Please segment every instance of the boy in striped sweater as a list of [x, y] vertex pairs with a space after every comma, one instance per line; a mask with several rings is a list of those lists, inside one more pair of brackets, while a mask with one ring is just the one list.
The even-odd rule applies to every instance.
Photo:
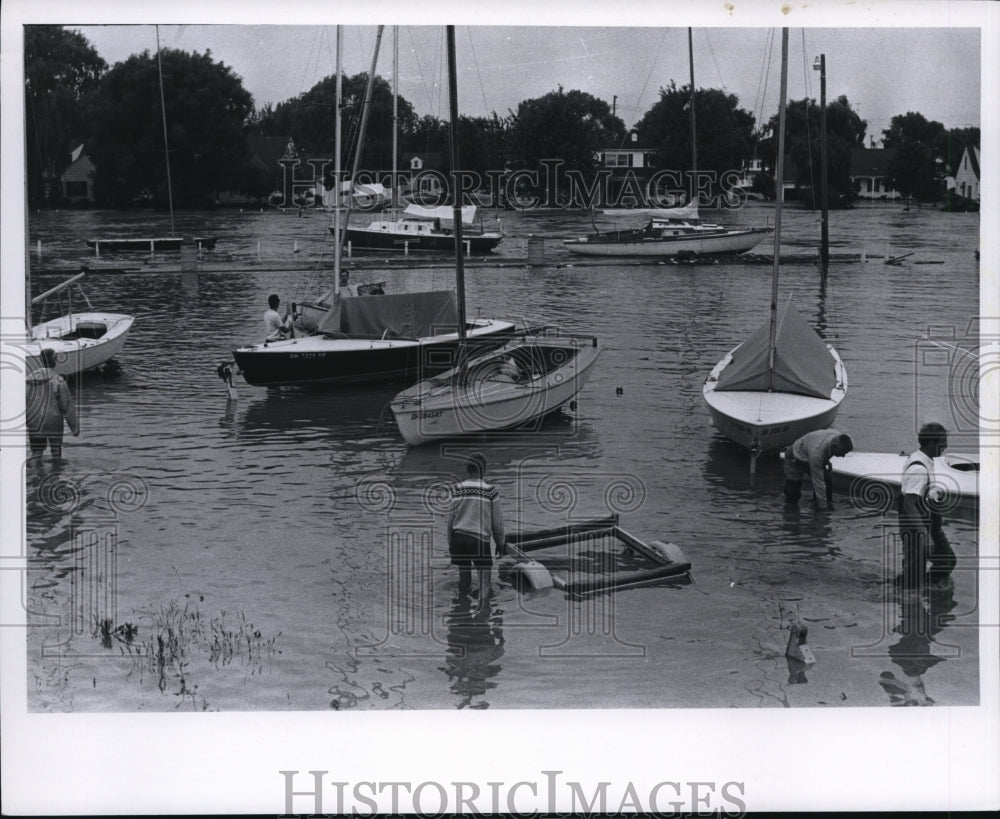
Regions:
[[447, 533], [451, 563], [459, 568], [459, 592], [468, 592], [471, 587], [472, 569], [477, 568], [479, 575], [480, 610], [492, 592], [491, 579], [494, 552], [490, 549], [491, 537], [495, 545], [495, 552], [498, 557], [504, 548], [505, 538], [504, 524], [498, 489], [485, 481], [486, 459], [477, 453], [471, 456], [466, 467], [468, 473], [466, 479], [454, 487], [452, 493], [452, 508], [448, 520]]

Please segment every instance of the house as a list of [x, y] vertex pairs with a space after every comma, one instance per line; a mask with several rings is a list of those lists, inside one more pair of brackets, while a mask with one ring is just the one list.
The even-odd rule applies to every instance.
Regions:
[[954, 190], [959, 196], [976, 201], [980, 200], [980, 150], [972, 146], [967, 146], [956, 170], [954, 176]]
[[615, 207], [640, 206], [647, 204], [643, 201], [649, 192], [645, 190], [647, 181], [655, 170], [654, 161], [655, 149], [640, 144], [636, 131], [630, 131], [621, 145], [602, 148], [597, 152], [596, 159], [600, 169], [609, 169], [608, 192], [611, 202]]
[[89, 157], [84, 152], [84, 145], [80, 144], [71, 154], [71, 162], [60, 178], [60, 187], [61, 197], [71, 204], [94, 203], [93, 182], [95, 167]]
[[401, 156], [400, 185], [403, 196], [425, 203], [437, 204], [445, 202], [445, 189], [447, 181], [444, 171], [445, 165], [443, 156], [435, 151], [426, 153], [408, 153]]
[[616, 168], [648, 168], [651, 164], [650, 159], [654, 150], [639, 144], [637, 132], [633, 131], [628, 134], [624, 143], [620, 146], [609, 148], [603, 148], [599, 151], [598, 160], [601, 167]]
[[861, 200], [892, 200], [900, 198], [901, 194], [893, 188], [888, 169], [895, 154], [894, 149], [859, 147], [852, 151], [850, 177], [855, 186]]

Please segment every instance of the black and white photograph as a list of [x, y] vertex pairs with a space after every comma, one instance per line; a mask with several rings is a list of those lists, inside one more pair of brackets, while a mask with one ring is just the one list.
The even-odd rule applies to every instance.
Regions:
[[432, 4], [310, 2], [137, 5], [12, 0], [2, 8], [2, 306], [0, 310], [3, 784], [4, 813], [532, 814], [743, 813], [764, 810], [958, 810], [999, 808], [998, 523], [1000, 320], [997, 279], [1000, 28], [993, 3], [728, 3], [697, 9], [677, 2]]

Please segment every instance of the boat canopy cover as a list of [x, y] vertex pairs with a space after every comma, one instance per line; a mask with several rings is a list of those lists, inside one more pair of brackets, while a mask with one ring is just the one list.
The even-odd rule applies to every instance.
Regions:
[[[454, 214], [453, 206], [428, 207], [416, 204], [408, 204], [404, 211], [405, 215], [420, 218], [432, 220], [434, 219], [453, 220]], [[475, 205], [461, 207], [461, 216], [463, 224], [473, 224], [477, 208]]]
[[777, 318], [776, 343], [773, 378], [769, 379], [768, 371], [769, 321], [734, 351], [732, 360], [721, 374], [715, 391], [776, 391], [829, 399], [837, 381], [835, 359], [817, 333], [810, 327], [789, 302], [779, 307]]
[[458, 324], [457, 298], [454, 292], [446, 290], [340, 298], [319, 324], [318, 329], [322, 333], [355, 337], [420, 338], [441, 334], [457, 332]]
[[669, 208], [611, 209], [602, 210], [602, 214], [616, 216], [642, 215], [662, 219], [699, 220], [698, 204], [693, 203], [682, 207]]

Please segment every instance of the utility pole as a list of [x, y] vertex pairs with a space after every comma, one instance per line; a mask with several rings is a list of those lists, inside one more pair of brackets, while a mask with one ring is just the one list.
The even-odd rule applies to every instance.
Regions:
[[821, 246], [820, 250], [821, 276], [824, 284], [828, 273], [829, 259], [828, 203], [827, 150], [826, 103], [826, 73], [825, 54], [821, 54], [814, 63], [814, 69], [820, 71], [821, 102], [820, 122], [821, 172]]

